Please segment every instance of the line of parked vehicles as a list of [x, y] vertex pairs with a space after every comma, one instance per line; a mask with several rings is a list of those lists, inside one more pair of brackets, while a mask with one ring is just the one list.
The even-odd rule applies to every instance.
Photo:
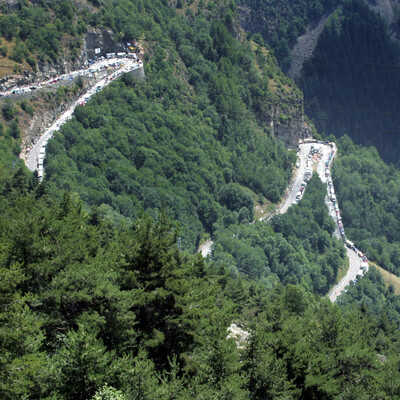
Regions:
[[89, 60], [88, 64], [82, 66], [80, 70], [73, 71], [69, 73], [54, 76], [51, 78], [44, 81], [38, 82], [33, 85], [30, 85], [18, 87], [14, 87], [4, 91], [0, 91], [0, 97], [6, 97], [17, 94], [27, 93], [46, 86], [50, 86], [60, 81], [72, 80], [78, 76], [82, 76], [105, 70], [119, 69], [124, 62], [133, 58], [139, 65], [143, 62], [135, 57], [129, 57], [124, 52], [124, 57], [113, 55], [115, 57], [106, 59], [102, 57], [97, 60]]
[[[336, 196], [329, 168], [335, 153], [333, 148], [329, 155], [328, 161], [325, 162], [325, 175], [327, 179], [327, 185], [328, 197], [332, 203], [336, 214], [337, 222], [341, 237], [343, 238], [345, 244], [348, 248], [352, 250], [360, 257], [361, 261], [360, 269], [357, 275], [363, 275], [366, 270], [368, 270], [368, 260], [366, 256], [360, 251], [362, 250], [357, 249], [353, 242], [347, 239], [344, 228], [340, 212], [338, 205]], [[351, 280], [350, 282], [351, 286], [357, 282], [357, 278]]]
[[313, 146], [312, 145], [306, 161], [306, 167], [302, 183], [301, 184], [299, 190], [296, 195], [295, 200], [294, 199], [293, 204], [298, 204], [301, 199], [307, 185], [307, 184], [311, 177], [312, 173], [312, 166], [314, 162], [317, 163], [321, 160], [323, 153], [322, 148], [317, 149], [319, 148]]

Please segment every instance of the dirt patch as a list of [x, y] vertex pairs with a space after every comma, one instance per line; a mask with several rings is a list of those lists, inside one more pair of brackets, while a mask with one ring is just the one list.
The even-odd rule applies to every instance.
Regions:
[[265, 199], [261, 205], [259, 202], [255, 202], [254, 209], [254, 220], [258, 220], [263, 219], [268, 216], [270, 215], [275, 211], [276, 207], [275, 205]]

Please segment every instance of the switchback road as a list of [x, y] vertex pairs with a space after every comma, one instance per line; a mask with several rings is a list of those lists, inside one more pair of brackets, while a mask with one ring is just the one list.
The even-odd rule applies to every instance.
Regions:
[[[332, 194], [335, 194], [334, 185], [331, 178], [330, 171], [334, 157], [336, 156], [337, 150], [335, 143], [323, 143], [314, 141], [313, 143], [304, 143], [299, 145], [297, 173], [290, 188], [289, 193], [277, 212], [282, 214], [287, 212], [288, 208], [297, 202], [296, 197], [300, 190], [301, 185], [305, 186], [300, 196], [307, 190], [305, 176], [307, 170], [311, 174], [317, 172], [322, 182], [327, 184], [327, 194], [325, 200], [330, 215], [335, 223], [335, 230], [334, 234], [337, 239], [344, 238], [344, 227], [339, 225], [339, 220], [341, 223], [341, 216], [337, 201], [333, 202], [331, 198]], [[349, 261], [349, 267], [345, 275], [331, 290], [328, 295], [331, 301], [335, 302], [339, 296], [351, 282], [355, 280], [365, 272], [360, 269], [362, 263], [362, 259], [357, 254], [355, 250], [345, 247]], [[312, 149], [315, 154], [312, 154]]]
[[[308, 156], [312, 146], [323, 151], [320, 160], [316, 163], [314, 160], [313, 169], [315, 168], [322, 182], [326, 183], [331, 182], [330, 188], [327, 184], [327, 195], [325, 200], [330, 214], [335, 223], [335, 230], [334, 235], [339, 239], [343, 236], [340, 231], [339, 221], [341, 221], [341, 216], [339, 208], [336, 202], [332, 202], [331, 197], [335, 192], [334, 189], [334, 185], [331, 179], [330, 170], [333, 160], [336, 155], [337, 149], [334, 143], [331, 145], [319, 143], [308, 143], [299, 145], [300, 149], [299, 155], [300, 157], [300, 165], [305, 165], [309, 157]], [[328, 296], [332, 302], [336, 301], [338, 296], [344, 291], [346, 286], [350, 285], [350, 282], [356, 280], [358, 276], [365, 272], [360, 269], [362, 262], [362, 260], [353, 249], [345, 247], [349, 261], [349, 268], [345, 275], [331, 290], [328, 295]], [[298, 183], [303, 177], [300, 171], [296, 180]], [[294, 185], [292, 192], [296, 189]], [[344, 228], [342, 224], [343, 234], [344, 232]]]
[[[300, 187], [303, 185], [304, 189], [301, 193], [302, 196], [307, 187], [306, 186], [305, 174], [309, 173], [311, 178], [312, 172], [317, 172], [322, 182], [327, 184], [327, 194], [325, 200], [330, 215], [335, 223], [335, 230], [334, 234], [337, 239], [344, 238], [344, 228], [341, 222], [341, 217], [339, 208], [337, 202], [332, 202], [332, 194], [335, 194], [334, 186], [330, 174], [330, 170], [333, 160], [336, 155], [337, 149], [335, 143], [323, 143], [315, 141], [311, 143], [304, 143], [299, 145], [298, 158], [298, 165], [296, 174], [289, 189], [289, 193], [279, 208], [277, 212], [282, 214], [286, 212], [292, 205], [297, 203], [296, 197], [300, 191]], [[355, 250], [345, 247], [349, 261], [349, 267], [345, 275], [331, 290], [328, 295], [329, 299], [334, 303], [339, 296], [351, 282], [364, 273], [360, 268], [362, 261]], [[209, 240], [198, 249], [204, 257], [208, 256], [212, 251], [213, 242]], [[262, 219], [267, 222], [267, 218]]]

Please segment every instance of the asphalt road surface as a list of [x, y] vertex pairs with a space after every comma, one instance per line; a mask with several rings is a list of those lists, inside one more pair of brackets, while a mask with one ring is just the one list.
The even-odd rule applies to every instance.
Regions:
[[[314, 167], [316, 164], [314, 160], [309, 160], [308, 156], [311, 149], [311, 146], [315, 146], [315, 144], [306, 143], [306, 144], [299, 144], [298, 160], [300, 165], [297, 169], [297, 173], [294, 179], [288, 196], [280, 207], [279, 212], [280, 214], [286, 213], [290, 206], [292, 206], [300, 189], [301, 184], [304, 180], [304, 176], [307, 169], [310, 169], [312, 175]], [[306, 189], [302, 192], [304, 193]]]
[[350, 281], [352, 281], [357, 278], [358, 275], [363, 273], [360, 270], [361, 263], [362, 261], [360, 257], [355, 253], [355, 251], [346, 247], [347, 255], [349, 259], [349, 268], [345, 276], [333, 287], [328, 295], [329, 299], [333, 302], [335, 302], [340, 294], [345, 290], [346, 286], [350, 285]]

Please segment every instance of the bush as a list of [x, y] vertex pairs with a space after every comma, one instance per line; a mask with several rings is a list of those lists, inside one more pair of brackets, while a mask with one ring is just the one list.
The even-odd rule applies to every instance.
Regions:
[[24, 43], [23, 44], [22, 42], [13, 47], [13, 48], [11, 52], [10, 58], [18, 63], [22, 63], [25, 58], [28, 57], [29, 53], [29, 51]]
[[20, 137], [20, 132], [18, 124], [16, 120], [13, 120], [10, 125], [9, 128], [9, 132], [10, 136], [14, 138], [15, 139], [19, 139]]
[[240, 211], [244, 207], [250, 211], [250, 215], [252, 216], [253, 210], [253, 200], [250, 194], [247, 193], [239, 184], [235, 183], [231, 183], [222, 187], [220, 191], [220, 200], [221, 204], [225, 205], [229, 210], [234, 211]]
[[21, 103], [21, 109], [27, 113], [31, 116], [33, 116], [34, 112], [34, 109], [31, 103], [24, 99]]
[[16, 113], [16, 111], [11, 101], [12, 100], [6, 99], [2, 109], [2, 114], [4, 118], [8, 121], [11, 121], [14, 117]]
[[29, 65], [30, 65], [33, 70], [36, 70], [36, 61], [31, 57], [27, 57], [26, 60]]

